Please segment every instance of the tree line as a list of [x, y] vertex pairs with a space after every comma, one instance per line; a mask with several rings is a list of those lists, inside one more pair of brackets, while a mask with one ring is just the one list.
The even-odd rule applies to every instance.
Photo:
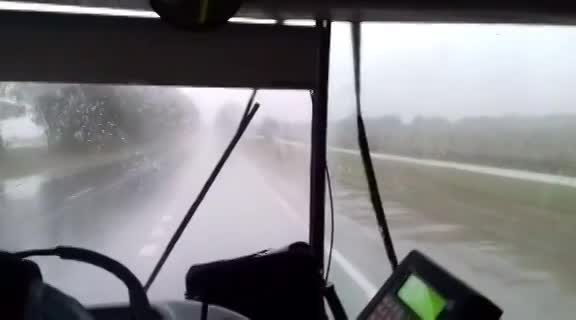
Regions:
[[[576, 176], [576, 114], [556, 114], [541, 116], [519, 116], [467, 117], [457, 120], [450, 120], [439, 117], [417, 117], [408, 122], [403, 121], [399, 116], [393, 115], [366, 118], [365, 122], [371, 151], [412, 157], [460, 162], [565, 175]], [[357, 149], [356, 116], [350, 116], [328, 123], [328, 145], [352, 149]], [[279, 120], [268, 120], [262, 131], [268, 135], [293, 140], [310, 141], [309, 124], [296, 124], [284, 123]]]
[[82, 84], [1, 83], [0, 88], [0, 98], [19, 104], [38, 126], [44, 129], [47, 143], [50, 148], [85, 151], [117, 148], [132, 143], [147, 143], [179, 132], [183, 129], [190, 129], [196, 126], [199, 118], [198, 113], [189, 96], [178, 88], [143, 86], [125, 86]]
[[[427, 158], [513, 168], [565, 175], [576, 175], [576, 115], [566, 115], [531, 116], [468, 117], [455, 121], [437, 117], [418, 117], [409, 123], [404, 123], [397, 115], [366, 119], [370, 144], [374, 151], [423, 158]], [[331, 144], [354, 149], [357, 144], [355, 119], [351, 117], [339, 121], [332, 126]]]

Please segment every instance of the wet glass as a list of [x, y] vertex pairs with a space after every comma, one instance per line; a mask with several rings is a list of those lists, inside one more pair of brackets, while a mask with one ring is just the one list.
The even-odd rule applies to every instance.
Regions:
[[[576, 205], [576, 94], [572, 88], [576, 78], [576, 27], [502, 25], [386, 23], [363, 25], [363, 110], [380, 190], [399, 258], [403, 258], [411, 249], [421, 250], [466, 282], [496, 302], [503, 309], [505, 319], [567, 319], [572, 317], [576, 291], [573, 270], [576, 255], [573, 249]], [[336, 243], [331, 274], [350, 316], [355, 317], [389, 275], [390, 269], [371, 208], [362, 166], [357, 150], [351, 51], [349, 25], [338, 24], [334, 27], [331, 75], [329, 138], [329, 166], [332, 171], [336, 213]]]
[[[142, 281], [146, 280], [172, 233], [191, 204], [237, 128], [251, 91], [243, 89], [26, 83], [0, 82], [0, 249], [10, 251], [66, 245], [88, 248], [109, 255], [127, 265]], [[150, 291], [151, 299], [183, 299], [185, 273], [190, 265], [219, 259], [235, 257], [308, 239], [308, 224], [309, 147], [311, 106], [309, 92], [261, 90], [256, 97], [261, 107], [185, 232]], [[87, 304], [127, 302], [126, 291], [121, 282], [105, 272], [87, 265], [50, 258], [38, 258], [45, 280]], [[300, 143], [287, 146], [280, 142], [286, 139]]]

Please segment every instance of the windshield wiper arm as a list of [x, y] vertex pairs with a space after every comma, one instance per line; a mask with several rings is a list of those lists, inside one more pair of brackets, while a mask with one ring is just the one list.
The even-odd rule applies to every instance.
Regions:
[[258, 89], [254, 89], [248, 102], [237, 130], [227, 147], [206, 181], [198, 195], [171, 238], [149, 277], [144, 287], [147, 292], [154, 281], [186, 228], [188, 224], [196, 212], [227, 160], [261, 105], [259, 103], [255, 103], [253, 107], [252, 106]]

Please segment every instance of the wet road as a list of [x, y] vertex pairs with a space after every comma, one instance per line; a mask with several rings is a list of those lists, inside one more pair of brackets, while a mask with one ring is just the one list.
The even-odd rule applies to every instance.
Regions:
[[[81, 246], [107, 254], [121, 261], [134, 271], [142, 281], [146, 280], [169, 237], [197, 193], [223, 148], [222, 142], [202, 140], [202, 143], [179, 142], [158, 150], [146, 152], [76, 172], [54, 175], [47, 174], [3, 181], [0, 222], [0, 242], [3, 249], [23, 249], [61, 245]], [[270, 155], [255, 151], [249, 145], [241, 144], [232, 156], [201, 206], [151, 290], [151, 298], [157, 300], [182, 299], [184, 294], [184, 274], [191, 264], [232, 257], [307, 239], [308, 181], [307, 162], [297, 163], [285, 154]], [[508, 319], [569, 319], [574, 296], [562, 291], [547, 272], [523, 268], [492, 243], [474, 243], [445, 240], [456, 239], [461, 226], [437, 222], [399, 203], [390, 201], [385, 203], [399, 257], [404, 257], [413, 247], [422, 250], [503, 306]], [[331, 277], [350, 315], [356, 315], [387, 277], [390, 271], [364, 189], [353, 188], [336, 178], [334, 182], [336, 208], [336, 240]], [[43, 257], [40, 261], [46, 279], [88, 304], [110, 303], [127, 300], [126, 291], [118, 281], [103, 271], [85, 265]], [[295, 174], [286, 168], [297, 168]]]
[[[167, 150], [128, 158], [109, 164], [58, 177], [42, 175], [4, 181], [1, 205], [0, 243], [3, 249], [24, 249], [49, 247], [57, 244], [78, 246], [93, 249], [118, 259], [132, 269], [142, 281], [146, 279], [173, 231], [200, 188], [222, 150], [211, 143], [201, 150], [182, 144]], [[307, 239], [307, 226], [286, 213], [268, 188], [264, 177], [240, 153], [233, 155], [197, 213], [150, 292], [152, 299], [182, 299], [184, 294], [184, 274], [191, 264], [252, 253], [266, 248], [283, 246], [291, 242]], [[40, 262], [47, 280], [87, 303], [107, 303], [127, 300], [126, 292], [118, 282], [103, 271], [80, 264], [41, 257]]]

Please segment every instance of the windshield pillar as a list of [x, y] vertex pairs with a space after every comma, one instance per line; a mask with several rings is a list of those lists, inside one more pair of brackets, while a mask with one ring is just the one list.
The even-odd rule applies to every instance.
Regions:
[[313, 95], [312, 127], [311, 148], [310, 197], [310, 243], [317, 261], [318, 269], [323, 272], [325, 213], [325, 182], [327, 117], [328, 93], [329, 59], [330, 51], [331, 23], [327, 20], [316, 20], [316, 26], [320, 39], [320, 46], [318, 52], [318, 83]]

